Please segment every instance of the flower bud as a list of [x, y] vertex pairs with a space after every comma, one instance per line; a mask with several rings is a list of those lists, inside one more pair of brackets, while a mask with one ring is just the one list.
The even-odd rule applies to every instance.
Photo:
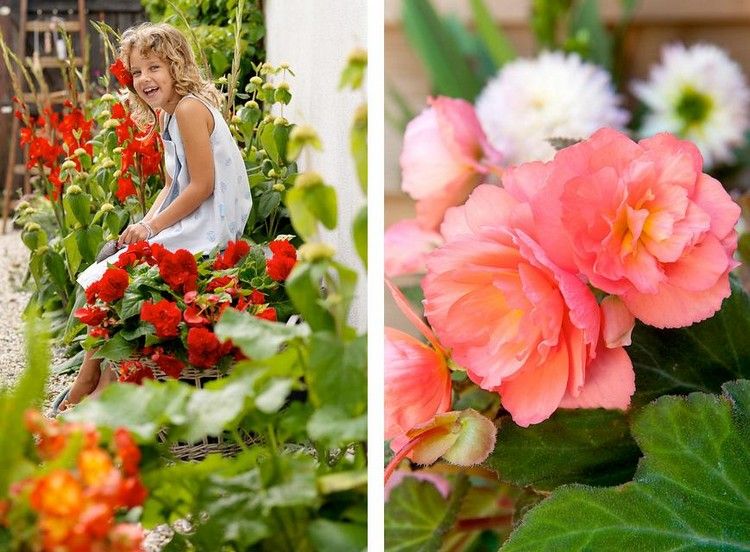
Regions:
[[118, 178], [122, 175], [122, 171], [120, 169], [116, 169], [118, 170], [114, 171], [113, 176], [114, 178]]
[[108, 110], [103, 110], [103, 111], [99, 113], [97, 117], [103, 119], [110, 119], [111, 117], [111, 112]]
[[268, 176], [271, 178], [275, 178], [279, 175], [278, 174], [275, 169], [272, 168], [268, 173]]
[[115, 210], [114, 209], [114, 206], [110, 203], [105, 203], [100, 207], [100, 211], [104, 213]]
[[259, 106], [257, 102], [253, 100], [248, 100], [250, 101], [245, 102], [244, 106], [249, 109], [255, 110], [259, 110]]
[[355, 48], [349, 55], [348, 59], [348, 63], [357, 64], [366, 64], [368, 59], [367, 51], [361, 48]]
[[241, 118], [237, 115], [233, 115], [231, 119], [231, 123], [236, 124], [238, 124], [242, 122]]
[[268, 82], [267, 82], [263, 84], [262, 89], [263, 90], [265, 91], [274, 90], [274, 87], [272, 83]]
[[74, 161], [70, 160], [66, 160], [66, 161], [62, 163], [61, 168], [63, 170], [75, 169], [76, 168], [76, 164]]
[[263, 79], [261, 77], [257, 76], [253, 76], [250, 80], [250, 83], [257, 86], [262, 84], [263, 83]]
[[279, 126], [286, 126], [288, 125], [288, 121], [286, 118], [279, 116], [274, 119], [274, 125]]
[[411, 442], [418, 441], [409, 454], [410, 458], [416, 463], [427, 465], [434, 463], [441, 457], [451, 463], [461, 466], [471, 466], [483, 462], [495, 447], [497, 429], [492, 421], [471, 408], [461, 411], [454, 411], [436, 415], [430, 422], [420, 425], [406, 433]]
[[264, 124], [268, 124], [272, 122], [274, 119], [275, 118], [271, 115], [269, 114], [265, 116], [264, 117], [262, 121]]
[[319, 185], [323, 185], [324, 182], [320, 174], [314, 171], [308, 171], [297, 176], [294, 182], [295, 187], [304, 188], [311, 188]]
[[105, 93], [100, 99], [103, 101], [114, 101], [115, 99], [115, 98], [112, 94], [108, 93]]
[[125, 149], [121, 146], [119, 146], [113, 149], [113, 153], [117, 154], [121, 154], [124, 150]]
[[117, 127], [121, 124], [119, 120], [111, 118], [110, 118], [103, 123], [103, 128], [108, 129], [116, 128]]
[[41, 227], [38, 223], [32, 222], [28, 222], [24, 227], [24, 231], [27, 232], [31, 232], [38, 231], [42, 228]]
[[290, 67], [289, 63], [287, 62], [284, 62], [280, 63], [279, 67], [284, 70], [288, 70]]
[[77, 148], [74, 152], [74, 154], [75, 156], [88, 155], [88, 154], [85, 149], [81, 148]]
[[332, 259], [335, 254], [335, 249], [330, 245], [323, 243], [305, 243], [298, 250], [299, 257], [304, 261], [310, 263]]
[[30, 205], [26, 200], [19, 202], [16, 207], [17, 210], [22, 211], [27, 209], [31, 206]]
[[226, 76], [222, 76], [216, 80], [216, 83], [219, 84], [224, 85], [222, 84], [227, 84], [228, 81]]
[[277, 88], [280, 89], [285, 90], [289, 90], [290, 88], [289, 84], [287, 82], [283, 82], [279, 84]]
[[116, 164], [111, 158], [107, 158], [102, 161], [100, 166], [105, 169], [110, 168], [116, 166]]
[[277, 183], [273, 185], [273, 189], [276, 191], [281, 192], [285, 191], [285, 187], [284, 185], [280, 183]]
[[69, 186], [67, 190], [67, 194], [72, 195], [74, 195], [82, 193], [82, 189], [77, 185], [73, 185]]

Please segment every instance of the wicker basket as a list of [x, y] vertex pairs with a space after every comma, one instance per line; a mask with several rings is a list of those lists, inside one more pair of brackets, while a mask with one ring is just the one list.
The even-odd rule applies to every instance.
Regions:
[[[196, 461], [205, 458], [208, 454], [219, 453], [225, 456], [231, 456], [239, 453], [243, 447], [236, 442], [235, 436], [229, 432], [225, 432], [217, 437], [209, 437], [205, 436], [199, 441], [195, 443], [186, 443], [180, 442], [170, 445], [170, 452], [177, 458], [184, 461]], [[223, 372], [215, 368], [201, 369], [188, 365], [177, 379], [180, 381], [198, 388], [203, 388], [206, 383], [225, 377], [231, 369]], [[148, 357], [133, 357], [125, 360], [141, 362], [152, 370], [157, 381], [166, 381], [173, 378], [168, 376]], [[240, 429], [240, 436], [246, 446], [260, 443], [260, 437]], [[157, 436], [160, 442], [166, 442], [167, 433], [166, 429], [162, 429]], [[114, 362], [110, 365], [115, 371], [119, 371], [120, 362]]]

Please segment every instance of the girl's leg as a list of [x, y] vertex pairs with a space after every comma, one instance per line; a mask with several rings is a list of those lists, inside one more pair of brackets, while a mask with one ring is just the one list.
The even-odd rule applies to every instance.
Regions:
[[68, 397], [61, 405], [59, 410], [63, 411], [79, 402], [86, 396], [92, 393], [97, 387], [101, 378], [101, 373], [100, 369], [101, 359], [94, 359], [93, 356], [96, 351], [92, 350], [85, 351], [84, 360], [78, 374], [69, 392]]
[[98, 396], [106, 386], [118, 380], [116, 373], [112, 369], [107, 367], [100, 371], [100, 377], [96, 387], [91, 394], [93, 396]]

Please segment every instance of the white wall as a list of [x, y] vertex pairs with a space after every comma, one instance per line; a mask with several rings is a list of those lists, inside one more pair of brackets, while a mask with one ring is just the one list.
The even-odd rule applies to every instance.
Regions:
[[323, 233], [323, 240], [337, 248], [337, 259], [358, 270], [360, 277], [350, 322], [361, 330], [365, 330], [367, 318], [366, 302], [367, 292], [366, 274], [352, 244], [351, 227], [353, 219], [365, 200], [357, 181], [349, 147], [349, 133], [355, 109], [367, 100], [363, 91], [337, 90], [339, 78], [349, 54], [355, 47], [367, 49], [367, 8], [365, 0], [266, 0], [264, 7], [267, 31], [266, 44], [268, 62], [276, 66], [286, 61], [296, 76], [288, 79], [293, 97], [292, 102], [284, 108], [284, 115], [291, 123], [308, 123], [317, 130], [323, 143], [323, 151], [304, 154], [300, 161], [301, 169], [310, 169], [319, 172], [327, 183], [335, 187], [338, 194], [339, 222], [337, 230]]

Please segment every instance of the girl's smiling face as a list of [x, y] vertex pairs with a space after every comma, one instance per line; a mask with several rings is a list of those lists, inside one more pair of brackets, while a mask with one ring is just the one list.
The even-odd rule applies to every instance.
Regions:
[[174, 89], [174, 79], [171, 77], [167, 63], [155, 54], [143, 56], [135, 47], [130, 56], [130, 71], [133, 77], [133, 86], [138, 96], [146, 102], [152, 109], [161, 108], [171, 114], [180, 98]]

